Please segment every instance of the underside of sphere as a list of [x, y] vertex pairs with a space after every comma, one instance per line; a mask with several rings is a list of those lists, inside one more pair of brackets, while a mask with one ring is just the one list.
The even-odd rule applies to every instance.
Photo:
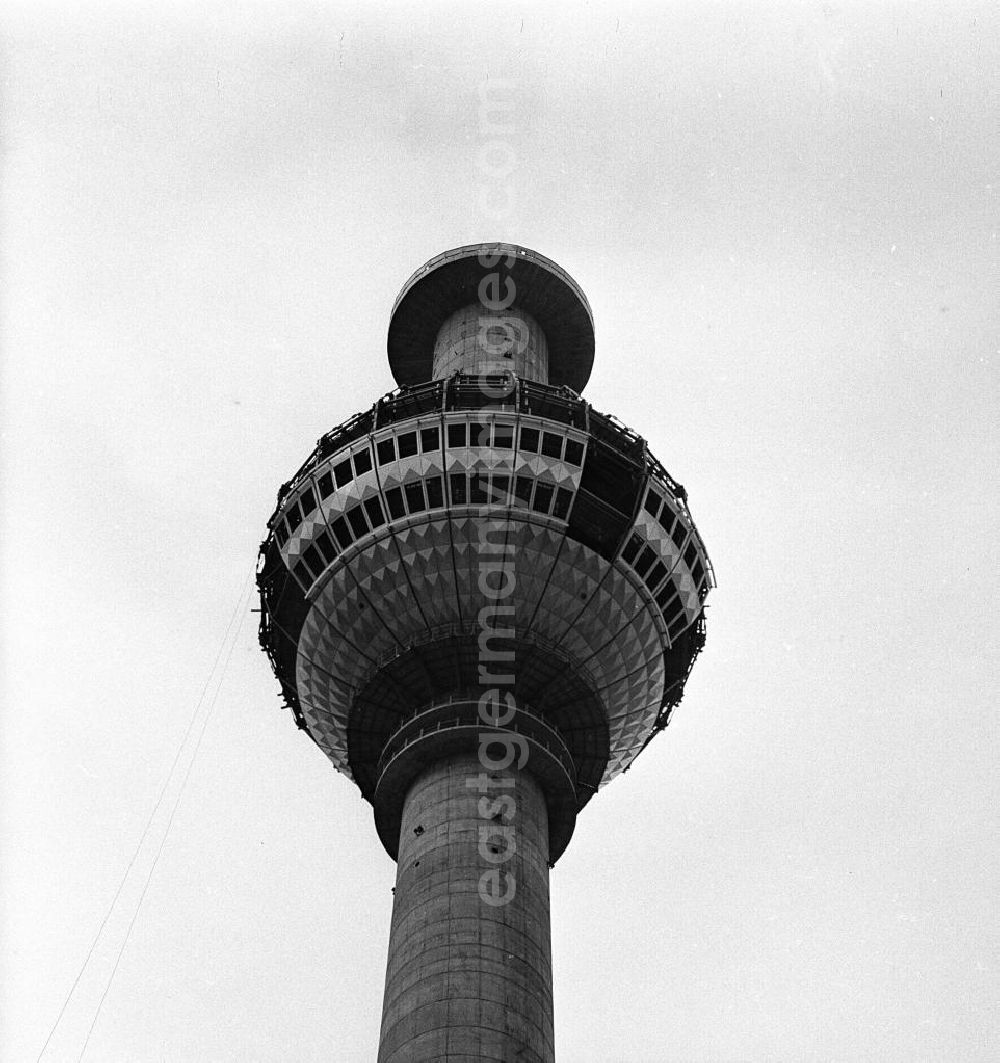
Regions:
[[497, 684], [557, 731], [571, 758], [578, 809], [604, 784], [627, 767], [653, 734], [665, 725], [703, 640], [703, 602], [713, 580], [707, 557], [687, 509], [685, 493], [649, 454], [643, 441], [569, 391], [505, 375], [457, 377], [399, 391], [327, 435], [284, 493], [261, 554], [262, 637], [296, 718], [338, 767], [374, 802], [381, 758], [389, 740], [414, 716], [441, 702], [477, 697], [486, 685]]

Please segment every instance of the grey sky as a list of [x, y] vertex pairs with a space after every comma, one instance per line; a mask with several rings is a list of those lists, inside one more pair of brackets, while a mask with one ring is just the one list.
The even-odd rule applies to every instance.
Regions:
[[[211, 666], [276, 496], [322, 433], [392, 387], [384, 352], [389, 309], [405, 277], [435, 252], [484, 238], [523, 243], [556, 260], [581, 283], [594, 309], [598, 355], [586, 398], [640, 431], [689, 496], [720, 581], [709, 608], [708, 643], [670, 728], [587, 809], [552, 879], [557, 1054], [563, 1062], [997, 1058], [996, 816], [998, 236], [1000, 22], [995, 5], [849, 5], [557, 6], [542, 12], [514, 5], [186, 5], [9, 7], [3, 19], [3, 610], [5, 645], [2, 786], [2, 1058], [35, 1059], [135, 847]], [[86, 1057], [144, 1062], [371, 1060], [377, 1040], [394, 868], [375, 837], [369, 808], [283, 713], [248, 616], [176, 816]], [[166, 820], [161, 814], [45, 1059], [76, 1059]], [[512, 175], [487, 179], [480, 166], [479, 88], [489, 78], [511, 99]], [[475, 201], [479, 188], [496, 204], [515, 197], [509, 220], [489, 220]]]

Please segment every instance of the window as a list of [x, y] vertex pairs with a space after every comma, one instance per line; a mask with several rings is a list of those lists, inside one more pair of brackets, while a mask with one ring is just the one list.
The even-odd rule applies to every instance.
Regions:
[[525, 507], [529, 505], [531, 497], [533, 485], [533, 478], [526, 476], [517, 476], [515, 484], [515, 504], [520, 504]]
[[675, 593], [663, 611], [666, 622], [670, 624], [677, 615], [682, 611], [683, 607], [681, 600]]
[[672, 580], [668, 580], [656, 595], [655, 598], [656, 603], [662, 611], [666, 612], [668, 605], [672, 599], [676, 599], [676, 588]]
[[333, 562], [337, 556], [337, 552], [327, 532], [322, 532], [320, 536], [316, 539], [316, 544], [326, 563], [329, 564]]
[[471, 422], [469, 426], [469, 445], [473, 447], [489, 447], [491, 438], [491, 426], [490, 422]]
[[657, 557], [648, 545], [644, 546], [633, 566], [637, 572], [642, 577], [646, 573]]
[[642, 545], [642, 541], [637, 535], [633, 534], [625, 546], [622, 552], [622, 557], [628, 564], [632, 564]]
[[313, 575], [317, 577], [321, 574], [325, 566], [319, 551], [315, 545], [311, 545], [304, 553], [303, 558]]
[[513, 425], [504, 423], [496, 423], [494, 427], [494, 446], [498, 448], [509, 449], [513, 449]]
[[688, 619], [685, 613], [681, 612], [674, 621], [669, 624], [668, 630], [671, 640], [676, 639], [688, 625]]
[[542, 454], [548, 457], [557, 459], [561, 457], [563, 438], [551, 432], [544, 432], [542, 440]]
[[646, 582], [650, 589], [655, 589], [667, 574], [667, 570], [661, 561], [657, 561], [649, 573]]
[[395, 452], [394, 441], [391, 437], [380, 441], [377, 445], [377, 452], [379, 465], [387, 464], [395, 459]]
[[655, 519], [657, 517], [662, 501], [650, 488], [647, 492], [644, 502], [644, 510]]
[[491, 501], [495, 504], [503, 506], [508, 506], [510, 486], [510, 476], [506, 474], [494, 474], [492, 480], [492, 492]]
[[452, 423], [448, 425], [448, 447], [462, 447], [466, 446], [466, 424], [464, 423]]
[[314, 493], [311, 488], [306, 488], [300, 497], [299, 502], [303, 516], [307, 516], [315, 510], [316, 504]]
[[572, 498], [572, 491], [559, 487], [556, 493], [556, 499], [552, 515], [561, 520], [565, 520], [568, 514]]
[[677, 548], [680, 549], [684, 542], [687, 536], [687, 529], [679, 519], [675, 525], [671, 534], [671, 538]]
[[283, 547], [288, 540], [289, 534], [286, 525], [284, 521], [279, 521], [274, 530], [275, 537], [278, 543], [279, 547]]
[[378, 496], [372, 496], [364, 501], [363, 505], [369, 521], [373, 529], [377, 528], [385, 523], [385, 518], [380, 499]]
[[407, 506], [410, 513], [417, 513], [425, 511], [426, 507], [422, 483], [417, 481], [405, 485], [404, 489]]
[[304, 561], [300, 561], [293, 569], [293, 573], [304, 589], [308, 589], [313, 582], [313, 578]]
[[431, 428], [422, 429], [420, 435], [422, 452], [426, 452], [438, 450], [440, 442], [439, 435], [439, 430], [436, 426]]
[[485, 474], [479, 473], [471, 473], [470, 496], [470, 503], [477, 505], [485, 505], [487, 501], [488, 478]]
[[366, 447], [365, 449], [358, 452], [353, 455], [353, 460], [356, 473], [359, 477], [372, 469], [372, 462], [370, 450]]
[[318, 486], [321, 498], [325, 499], [334, 491], [333, 479], [329, 471], [321, 476], [318, 481]]
[[664, 503], [658, 519], [667, 534], [670, 534], [674, 523], [674, 514], [668, 504]]
[[341, 516], [334, 521], [332, 525], [332, 530], [338, 544], [343, 551], [351, 545], [353, 538], [345, 518]]
[[426, 490], [430, 509], [442, 508], [444, 504], [443, 495], [443, 486], [441, 477], [430, 477], [426, 482]]
[[333, 470], [337, 486], [341, 487], [350, 482], [353, 478], [353, 473], [351, 463], [349, 459], [345, 459], [337, 464]]
[[355, 537], [361, 537], [367, 534], [369, 530], [361, 506], [359, 505], [351, 509], [347, 514], [347, 518]]
[[684, 561], [686, 566], [691, 569], [697, 557], [697, 549], [693, 539], [689, 544], [684, 554]]
[[453, 473], [450, 477], [450, 484], [451, 500], [453, 505], [464, 505], [467, 501], [467, 487], [465, 473]]
[[416, 432], [409, 432], [398, 437], [398, 451], [400, 459], [411, 457], [417, 454], [417, 437]]
[[692, 568], [692, 576], [695, 582], [699, 584], [702, 580], [704, 575], [704, 568], [700, 559], [699, 559]]
[[394, 487], [386, 491], [385, 495], [390, 515], [393, 520], [398, 520], [405, 516], [406, 512], [401, 488]]
[[535, 495], [532, 506], [532, 509], [538, 512], [547, 514], [550, 508], [555, 489], [553, 484], [538, 482], [535, 489]]
[[539, 442], [539, 431], [535, 429], [523, 426], [520, 435], [520, 449], [532, 452], [537, 454]]
[[571, 439], [567, 439], [565, 445], [565, 460], [570, 463], [578, 467], [582, 465], [583, 461], [584, 447], [582, 442]]

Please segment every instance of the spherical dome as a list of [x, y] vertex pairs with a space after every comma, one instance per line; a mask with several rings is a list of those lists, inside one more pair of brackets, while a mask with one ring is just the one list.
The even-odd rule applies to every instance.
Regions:
[[[418, 714], [476, 698], [486, 675], [510, 675], [508, 688], [527, 717], [555, 731], [569, 756], [577, 809], [602, 785], [624, 770], [668, 718], [702, 642], [703, 602], [713, 581], [709, 561], [686, 505], [686, 496], [633, 433], [558, 388], [510, 378], [484, 409], [482, 382], [460, 378], [403, 389], [327, 435], [284, 493], [262, 551], [262, 638], [297, 719], [338, 768], [374, 801], [388, 742]], [[508, 654], [490, 663], [491, 635], [503, 636]]]

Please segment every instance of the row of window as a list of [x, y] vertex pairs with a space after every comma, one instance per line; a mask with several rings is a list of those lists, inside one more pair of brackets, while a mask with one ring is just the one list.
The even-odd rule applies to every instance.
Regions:
[[[480, 423], [455, 422], [447, 425], [448, 448], [472, 446], [511, 450], [514, 444], [514, 424], [487, 421]], [[583, 464], [584, 448], [583, 442], [527, 426], [520, 426], [520, 452], [540, 453], [544, 456], [565, 461], [578, 467]], [[376, 457], [380, 466], [421, 453], [434, 452], [440, 450], [440, 430], [436, 425], [380, 440], [376, 445]], [[373, 468], [371, 450], [365, 448], [341, 460], [317, 479], [320, 499], [326, 499], [336, 489], [344, 486]], [[310, 486], [286, 510], [285, 521], [278, 523], [275, 530], [279, 545], [283, 545], [316, 506], [316, 498]]]
[[[574, 492], [528, 476], [512, 476], [508, 473], [457, 472], [447, 478], [450, 505], [482, 505], [513, 506], [567, 520]], [[381, 498], [375, 494], [331, 522], [332, 540], [325, 530], [306, 551], [294, 572], [301, 583], [307, 587], [340, 552], [387, 521]], [[645, 582], [665, 618], [672, 638], [682, 629], [686, 620], [676, 586], [656, 552], [633, 532], [622, 551], [622, 557]], [[384, 496], [390, 519], [396, 520], [445, 506], [445, 479], [439, 475], [388, 489]], [[649, 489], [643, 507], [662, 524], [679, 550], [689, 532], [661, 497]], [[704, 566], [692, 536], [682, 557], [697, 587], [699, 598], [704, 600], [708, 590]], [[289, 510], [288, 523], [296, 526], [317, 507], [313, 489], [307, 488]], [[274, 531], [281, 547], [290, 535], [284, 521]], [[367, 459], [370, 468], [370, 453], [363, 451], [353, 457]], [[324, 498], [329, 492], [324, 492], [321, 477], [320, 490]]]
[[285, 519], [278, 522], [274, 530], [279, 546], [284, 546], [288, 539], [290, 534], [299, 527], [303, 520], [315, 510], [317, 505], [315, 495], [311, 487], [306, 487], [299, 497], [287, 508]]
[[[633, 533], [623, 548], [621, 556], [625, 562], [631, 565], [650, 590], [661, 609], [665, 607], [656, 595], [656, 590], [669, 573], [666, 566], [649, 544], [645, 543], [638, 534]], [[674, 590], [673, 581], [668, 581], [667, 588]]]
[[504, 384], [512, 390], [504, 404], [514, 411], [584, 430], [589, 426], [591, 436], [608, 444], [613, 450], [636, 462], [650, 461], [656, 466], [655, 459], [644, 455], [644, 443], [610, 417], [593, 410], [581, 398], [569, 396], [560, 388], [507, 376], [459, 377], [404, 388], [385, 397], [376, 405], [377, 417], [370, 411], [359, 413], [324, 436], [313, 456], [316, 464], [374, 431], [392, 424], [404, 422], [425, 414], [433, 415], [445, 411], [475, 411], [497, 404], [481, 386], [486, 383], [492, 390]]
[[670, 505], [651, 488], [648, 488], [643, 508], [653, 519], [658, 521], [665, 531], [671, 538], [678, 550], [683, 546], [688, 534], [688, 528], [676, 515]]
[[452, 473], [449, 478], [451, 500], [453, 505], [471, 504], [475, 505], [494, 504], [502, 507], [511, 506], [527, 509], [562, 520], [567, 520], [573, 497], [571, 490], [538, 480], [531, 476], [512, 476], [508, 473], [494, 472], [489, 474], [471, 473]]
[[[661, 526], [670, 537], [677, 549], [681, 549], [688, 537], [689, 530], [682, 520], [675, 514], [669, 504], [650, 488], [647, 492], [643, 507]], [[704, 583], [705, 570], [692, 535], [684, 554], [684, 561], [701, 593]]]
[[[513, 450], [515, 427], [512, 423], [489, 421], [467, 423], [463, 421], [447, 424], [447, 444], [449, 448], [473, 447]], [[545, 431], [524, 425], [520, 428], [519, 447], [521, 452], [540, 453], [547, 457], [568, 462], [578, 467], [583, 464], [584, 446], [581, 441], [567, 438], [558, 433]], [[418, 453], [418, 435], [420, 453], [439, 450], [439, 430], [436, 426], [405, 433], [379, 441], [376, 445], [377, 459], [380, 466], [395, 460], [413, 456]]]
[[438, 427], [434, 426], [424, 429], [403, 433], [396, 437], [387, 437], [376, 444], [377, 459], [380, 466], [390, 463], [398, 458], [403, 459], [415, 456], [418, 452], [418, 436], [421, 453], [440, 450], [440, 432]]
[[[510, 505], [566, 520], [572, 501], [573, 491], [529, 477], [495, 473], [453, 473], [446, 479], [451, 505]], [[323, 530], [307, 549], [293, 572], [305, 589], [350, 545], [387, 523], [381, 496], [373, 495], [331, 522], [330, 531]], [[676, 638], [689, 623], [677, 585], [654, 550], [633, 532], [622, 551], [622, 557], [645, 582], [664, 617], [671, 639]], [[445, 478], [434, 476], [385, 491], [385, 503], [391, 520], [444, 507]], [[699, 597], [703, 599], [707, 588], [702, 563], [693, 539], [685, 550], [684, 559], [698, 587]]]
[[[687, 620], [677, 585], [668, 575], [667, 569], [659, 555], [637, 534], [633, 532], [622, 551], [622, 557], [643, 580], [661, 611], [672, 639], [686, 626]], [[704, 598], [704, 571], [699, 557], [696, 567], [692, 568], [692, 562], [697, 556], [697, 548], [692, 540], [685, 552], [684, 559], [698, 586], [700, 598]]]
[[[451, 505], [481, 505], [514, 506], [565, 520], [572, 502], [573, 491], [526, 476], [513, 477], [508, 474], [453, 473], [446, 479]], [[338, 555], [353, 543], [386, 523], [386, 515], [380, 495], [373, 495], [331, 522], [329, 531], [320, 532], [293, 570], [296, 577], [306, 589]], [[385, 491], [385, 505], [392, 520], [444, 507], [444, 477], [437, 475]], [[284, 544], [281, 534], [276, 530], [280, 545]]]
[[372, 461], [370, 449], [366, 448], [342, 460], [318, 478], [317, 484], [322, 498], [327, 498], [335, 489], [334, 484], [338, 487], [343, 487], [356, 477], [372, 470]]
[[[453, 448], [469, 446], [511, 450], [514, 445], [514, 425], [509, 423], [487, 421], [480, 423], [449, 423], [448, 428], [448, 447]], [[520, 429], [518, 448], [520, 453], [530, 452], [558, 460], [564, 460], [578, 467], [583, 466], [584, 446], [582, 441], [564, 437], [560, 434], [522, 425]]]

